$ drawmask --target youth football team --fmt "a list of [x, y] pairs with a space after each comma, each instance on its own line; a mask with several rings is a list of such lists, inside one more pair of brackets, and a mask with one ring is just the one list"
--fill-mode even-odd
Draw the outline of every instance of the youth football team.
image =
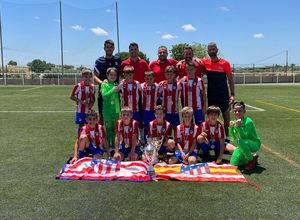
[[[147, 144], [147, 138], [156, 138], [162, 142], [159, 151], [159, 159], [169, 164], [181, 163], [188, 164], [194, 164], [200, 161], [205, 162], [213, 161], [220, 165], [224, 153], [232, 154], [230, 163], [234, 165], [245, 165], [245, 169], [250, 171], [256, 166], [258, 155], [254, 153], [259, 150], [261, 142], [251, 118], [245, 116], [246, 108], [244, 102], [240, 101], [231, 102], [235, 119], [229, 123], [229, 137], [226, 137], [223, 124], [218, 119], [222, 110], [216, 105], [207, 106], [205, 87], [203, 81], [197, 72], [195, 62], [191, 61], [186, 63], [184, 76], [179, 76], [177, 67], [171, 65], [166, 67], [164, 71], [165, 80], [156, 83], [154, 71], [146, 71], [144, 75], [144, 83], [134, 80], [134, 69], [133, 65], [127, 65], [122, 68], [122, 73], [118, 73], [118, 69], [114, 67], [108, 68], [106, 72], [107, 79], [101, 83], [101, 92], [103, 103], [102, 111], [103, 125], [100, 124], [97, 112], [92, 109], [95, 102], [95, 88], [92, 82], [93, 72], [87, 69], [82, 70], [82, 81], [74, 86], [70, 99], [76, 102], [76, 123], [78, 127], [77, 137], [74, 144], [74, 153], [70, 162], [73, 163], [79, 159], [87, 156], [91, 156], [97, 159], [101, 159], [106, 151], [108, 158], [123, 161], [132, 161], [141, 159], [141, 146]], [[214, 158], [209, 154], [214, 150]], [[179, 113], [179, 105], [181, 105], [181, 110]], [[117, 82], [120, 75], [120, 83]]]

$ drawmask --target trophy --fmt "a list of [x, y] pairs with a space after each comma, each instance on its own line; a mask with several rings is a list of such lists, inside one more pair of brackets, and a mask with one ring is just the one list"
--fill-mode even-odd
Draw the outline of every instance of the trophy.
[[161, 139], [155, 138], [148, 138], [147, 136], [147, 143], [146, 148], [145, 146], [143, 150], [144, 154], [144, 158], [148, 161], [150, 165], [147, 172], [149, 174], [147, 175], [154, 176], [155, 174], [155, 173], [153, 165], [157, 163], [158, 163], [158, 159], [157, 154], [158, 151], [161, 146], [163, 139], [162, 137]]

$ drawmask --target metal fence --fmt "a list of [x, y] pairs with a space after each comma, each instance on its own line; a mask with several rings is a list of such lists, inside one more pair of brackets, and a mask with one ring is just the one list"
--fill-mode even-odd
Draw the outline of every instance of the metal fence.
[[[81, 73], [71, 73], [65, 74], [63, 78], [61, 74], [59, 73], [35, 74], [15, 73], [4, 74], [4, 77], [1, 76], [0, 83], [2, 85], [73, 85], [81, 81]], [[238, 73], [234, 74], [235, 84], [251, 84], [274, 83], [300, 83], [300, 72], [295, 73]], [[207, 81], [206, 77], [203, 77], [205, 84]]]

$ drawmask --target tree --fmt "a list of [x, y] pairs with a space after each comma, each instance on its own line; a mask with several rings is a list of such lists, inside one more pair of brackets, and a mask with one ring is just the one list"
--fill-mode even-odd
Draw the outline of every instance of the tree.
[[33, 61], [28, 63], [27, 66], [30, 68], [28, 69], [36, 73], [41, 73], [48, 69], [49, 69], [49, 65], [45, 62], [47, 61], [43, 61], [39, 59], [34, 59]]
[[193, 48], [194, 55], [195, 57], [202, 58], [207, 57], [207, 47], [205, 44], [197, 43], [199, 42], [194, 42], [190, 45], [186, 43], [183, 43], [172, 45], [171, 52], [171, 57], [174, 59], [178, 60], [182, 60], [183, 58], [183, 52], [185, 47], [190, 46]]
[[11, 59], [8, 63], [8, 65], [13, 66], [17, 66], [17, 62], [12, 60]]
[[[130, 56], [129, 52], [123, 52], [125, 51], [121, 52], [118, 54], [120, 56], [121, 60], [124, 60], [130, 57]], [[139, 57], [145, 60], [146, 60], [147, 64], [148, 62], [149, 64], [150, 60], [147, 56], [146, 54], [141, 51], [139, 53]]]

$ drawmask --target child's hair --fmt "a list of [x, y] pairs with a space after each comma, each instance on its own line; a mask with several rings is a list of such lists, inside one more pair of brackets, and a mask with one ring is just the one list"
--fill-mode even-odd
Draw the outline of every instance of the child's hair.
[[233, 109], [236, 105], [241, 106], [245, 111], [246, 107], [243, 101], [235, 101], [232, 106], [233, 106]]
[[195, 67], [195, 63], [192, 61], [190, 61], [186, 63], [186, 66], [189, 67]]
[[91, 70], [89, 69], [85, 69], [87, 68], [83, 69], [82, 70], [82, 76], [88, 75], [92, 76], [93, 75]]
[[134, 73], [134, 67], [130, 65], [126, 65], [123, 70], [123, 75], [132, 74]]
[[176, 71], [176, 67], [170, 65], [166, 67], [165, 72], [168, 73], [175, 73]]
[[208, 107], [206, 112], [207, 116], [210, 114], [214, 113], [218, 115], [219, 116], [221, 111], [219, 107], [214, 105]]
[[107, 69], [106, 74], [107, 75], [108, 75], [112, 72], [114, 72], [118, 73], [118, 71], [115, 67], [111, 67]]
[[152, 71], [146, 71], [145, 74], [145, 78], [146, 76], [150, 76], [154, 77], [154, 72]]
[[109, 44], [113, 46], [114, 46], [114, 41], [109, 39], [105, 41], [104, 43], [104, 47], [107, 45], [105, 44]]
[[164, 114], [165, 112], [165, 111], [162, 105], [157, 105], [155, 108], [155, 113], [158, 111], [163, 111]]
[[185, 106], [187, 107], [185, 107], [181, 110], [181, 114], [183, 115], [188, 114], [193, 115], [193, 108], [191, 107]]
[[127, 106], [124, 106], [121, 110], [121, 114], [122, 114], [126, 112], [131, 113], [129, 114], [133, 114], [133, 113], [132, 109]]
[[89, 110], [86, 116], [86, 118], [91, 117], [93, 116], [98, 117], [98, 115], [96, 111], [92, 109], [90, 110]]

